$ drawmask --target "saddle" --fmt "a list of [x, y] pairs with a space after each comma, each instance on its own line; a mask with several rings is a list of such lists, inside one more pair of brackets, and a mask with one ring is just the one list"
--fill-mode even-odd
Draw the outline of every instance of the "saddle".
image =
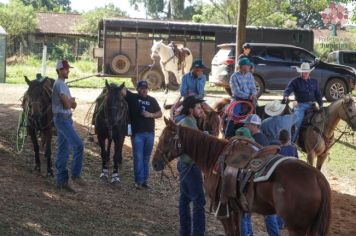
[[[229, 144], [218, 160], [219, 169], [219, 173], [221, 180], [221, 185], [218, 189], [216, 195], [220, 195], [220, 198], [214, 197], [220, 201], [215, 205], [216, 207], [215, 216], [220, 219], [224, 219], [230, 217], [230, 211], [238, 211], [241, 209], [245, 212], [251, 211], [254, 200], [254, 182], [258, 182], [267, 181], [279, 164], [285, 160], [292, 158], [290, 157], [284, 157], [277, 154], [281, 148], [276, 145], [262, 147], [254, 142], [246, 138], [236, 137], [229, 141]], [[256, 152], [252, 155], [248, 155], [237, 151], [235, 143], [237, 142], [246, 142], [246, 146], [251, 144], [256, 148]]]
[[186, 48], [178, 48], [178, 46], [172, 41], [169, 45], [172, 49], [175, 57], [176, 56], [178, 59], [178, 70], [182, 70], [184, 74], [185, 58], [185, 57], [190, 55], [190, 51]]
[[305, 134], [309, 127], [310, 128], [311, 128], [322, 135], [324, 131], [326, 118], [326, 110], [322, 108], [323, 109], [317, 109], [314, 107], [305, 112], [305, 115], [299, 132], [298, 141], [299, 146], [300, 146], [305, 153], [305, 143], [304, 141], [306, 139], [304, 138]]

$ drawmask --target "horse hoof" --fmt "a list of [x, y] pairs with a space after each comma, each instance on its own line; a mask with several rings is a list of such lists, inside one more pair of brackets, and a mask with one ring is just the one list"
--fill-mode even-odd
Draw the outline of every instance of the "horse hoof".
[[112, 186], [113, 185], [118, 185], [116, 184], [120, 183], [120, 179], [118, 173], [113, 173], [111, 181]]
[[48, 172], [47, 173], [47, 177], [54, 177], [54, 175], [52, 171]]
[[103, 169], [101, 174], [100, 175], [100, 179], [105, 182], [107, 182], [109, 177], [108, 170], [107, 169]]

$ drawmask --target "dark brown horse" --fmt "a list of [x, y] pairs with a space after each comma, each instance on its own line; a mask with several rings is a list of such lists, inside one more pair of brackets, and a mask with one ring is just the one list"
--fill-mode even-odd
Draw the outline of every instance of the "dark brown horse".
[[120, 182], [118, 169], [122, 162], [122, 150], [125, 137], [127, 130], [128, 106], [126, 101], [121, 92], [124, 87], [124, 83], [119, 86], [113, 83], [109, 85], [106, 80], [106, 85], [101, 95], [96, 99], [95, 115], [94, 119], [95, 123], [95, 130], [101, 150], [102, 166], [102, 171], [100, 178], [107, 182], [108, 178], [108, 171], [109, 167], [108, 164], [110, 157], [111, 144], [114, 140], [114, 146], [113, 171], [111, 182], [113, 184]]
[[[300, 160], [296, 159], [282, 162], [267, 181], [254, 183], [254, 196], [252, 204], [251, 211], [264, 215], [268, 215], [277, 214], [283, 218], [288, 228], [289, 235], [293, 236], [310, 235], [327, 235], [330, 221], [331, 211], [330, 200], [331, 192], [330, 187], [326, 179], [321, 172]], [[205, 177], [204, 183], [207, 195], [210, 197], [215, 196], [217, 183], [220, 179], [219, 174], [214, 174], [213, 169], [228, 142], [189, 128], [175, 125], [172, 121], [165, 119], [166, 126], [161, 135], [152, 162], [153, 168], [157, 171], [162, 170], [166, 164], [183, 153], [187, 153], [190, 157], [203, 172]], [[229, 218], [221, 220], [226, 235], [240, 235], [240, 221], [241, 209], [236, 211], [232, 211]], [[234, 144], [233, 154], [237, 155], [253, 156], [256, 152], [256, 146], [250, 143], [240, 142]], [[237, 197], [232, 199], [238, 202]], [[213, 203], [217, 198], [213, 199]]]
[[[53, 79], [46, 78], [42, 79], [38, 79], [31, 81], [25, 76], [25, 80], [29, 87], [25, 93], [24, 98], [22, 105], [24, 110], [28, 105], [27, 127], [27, 131], [32, 141], [35, 154], [35, 170], [39, 173], [41, 173], [41, 168], [40, 157], [39, 153], [41, 148], [45, 148], [45, 157], [47, 161], [47, 176], [53, 176], [52, 164], [51, 157], [51, 148], [53, 121], [53, 116], [51, 102], [52, 92], [52, 88], [54, 83]], [[39, 145], [38, 140], [38, 134], [41, 138], [41, 146]]]

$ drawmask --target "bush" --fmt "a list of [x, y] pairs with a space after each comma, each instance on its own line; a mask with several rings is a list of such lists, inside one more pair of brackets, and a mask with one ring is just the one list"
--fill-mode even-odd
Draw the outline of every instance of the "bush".
[[51, 53], [50, 54], [50, 59], [55, 61], [58, 60], [62, 59], [66, 59], [69, 61], [74, 61], [74, 57], [72, 51], [72, 46], [67, 43], [59, 43], [54, 46]]

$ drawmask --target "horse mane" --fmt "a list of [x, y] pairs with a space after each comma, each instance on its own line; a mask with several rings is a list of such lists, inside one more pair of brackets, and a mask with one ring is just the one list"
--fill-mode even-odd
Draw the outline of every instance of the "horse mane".
[[213, 136], [204, 133], [198, 130], [183, 126], [179, 126], [179, 134], [184, 153], [185, 153], [200, 167], [203, 172], [208, 172], [213, 168], [225, 146], [226, 146], [228, 142], [227, 140], [219, 139]]

